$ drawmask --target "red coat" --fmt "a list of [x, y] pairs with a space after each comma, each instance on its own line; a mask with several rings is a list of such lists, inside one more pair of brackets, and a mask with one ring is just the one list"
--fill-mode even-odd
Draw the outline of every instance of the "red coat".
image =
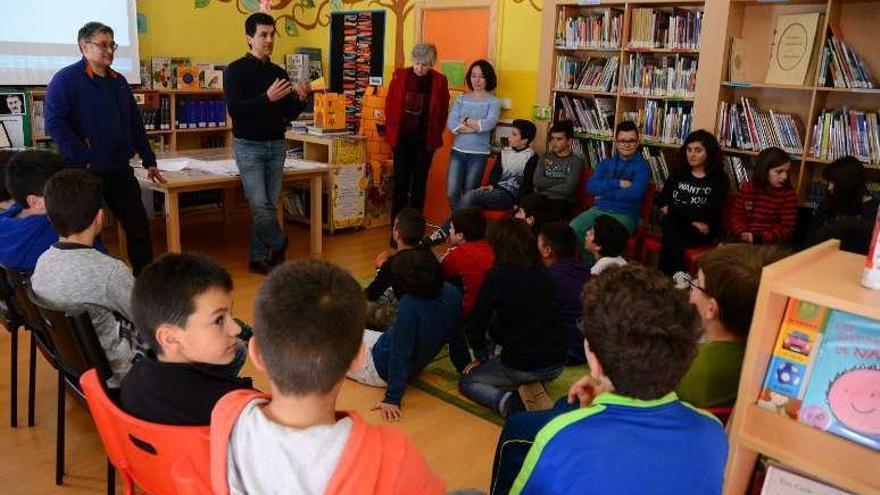
[[[426, 120], [424, 143], [427, 150], [435, 150], [443, 146], [443, 136], [449, 109], [449, 93], [447, 79], [443, 74], [431, 69], [429, 73], [431, 79], [428, 112]], [[401, 68], [395, 70], [390, 83], [386, 100], [385, 118], [386, 124], [385, 138], [390, 146], [396, 147], [399, 140], [399, 131], [401, 115], [406, 88], [406, 79], [413, 71], [409, 68]]]
[[751, 233], [756, 238], [755, 243], [768, 244], [789, 242], [794, 232], [797, 221], [797, 194], [791, 187], [779, 188], [769, 188], [763, 191], [757, 189], [750, 183], [746, 183], [741, 187], [733, 208], [730, 221], [732, 233], [736, 236], [746, 232]]

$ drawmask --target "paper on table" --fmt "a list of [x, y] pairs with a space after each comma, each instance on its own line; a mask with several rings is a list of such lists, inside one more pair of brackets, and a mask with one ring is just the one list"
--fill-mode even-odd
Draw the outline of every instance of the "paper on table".
[[284, 168], [288, 170], [301, 170], [320, 169], [329, 167], [327, 163], [313, 161], [300, 159], [296, 158], [285, 158]]
[[186, 158], [171, 158], [167, 159], [157, 159], [157, 168], [161, 171], [168, 171], [175, 172], [180, 171], [184, 169], [189, 165], [190, 159]]
[[221, 175], [234, 176], [239, 175], [239, 171], [234, 159], [225, 159], [223, 160], [214, 160], [208, 161], [192, 160], [189, 166], [189, 168], [201, 170], [209, 173]]

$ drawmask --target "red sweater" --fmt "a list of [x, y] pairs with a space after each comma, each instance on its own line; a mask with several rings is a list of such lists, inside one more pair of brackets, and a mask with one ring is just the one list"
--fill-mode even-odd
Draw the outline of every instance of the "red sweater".
[[797, 193], [790, 187], [761, 190], [755, 189], [751, 183], [745, 183], [740, 189], [735, 201], [731, 219], [731, 230], [736, 237], [743, 233], [751, 233], [755, 238], [755, 243], [769, 244], [786, 242], [791, 239], [797, 222]]
[[462, 304], [464, 317], [468, 316], [473, 308], [487, 272], [491, 269], [494, 263], [494, 253], [485, 239], [473, 242], [467, 242], [451, 249], [445, 255], [441, 263], [446, 280], [460, 279], [463, 290], [463, 300]]
[[[443, 132], [446, 127], [449, 105], [449, 93], [447, 80], [444, 75], [432, 69], [429, 73], [431, 80], [430, 91], [427, 108], [428, 112], [425, 124], [424, 144], [426, 149], [435, 150], [443, 146]], [[397, 147], [400, 136], [399, 130], [401, 115], [406, 89], [406, 78], [413, 73], [411, 68], [401, 68], [395, 70], [388, 90], [385, 113], [386, 124], [385, 139], [390, 146]]]

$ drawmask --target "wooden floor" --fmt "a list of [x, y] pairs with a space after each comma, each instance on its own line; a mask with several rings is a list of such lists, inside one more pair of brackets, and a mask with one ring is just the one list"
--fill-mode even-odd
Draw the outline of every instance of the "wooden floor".
[[[67, 401], [67, 425], [66, 474], [63, 487], [54, 486], [56, 375], [39, 355], [36, 393], [36, 427], [26, 427], [27, 367], [28, 335], [22, 332], [19, 341], [19, 427], [9, 428], [9, 395], [10, 337], [4, 330], [0, 334], [0, 450], [5, 456], [0, 462], [0, 492], [7, 494], [86, 494], [103, 493], [105, 485], [105, 459], [102, 446], [86, 409], [71, 399]], [[491, 473], [493, 454], [499, 431], [497, 426], [441, 401], [417, 389], [409, 387], [405, 399], [401, 426], [416, 442], [436, 473], [446, 481], [450, 489], [469, 487], [487, 490]], [[232, 274], [235, 282], [234, 313], [248, 322], [252, 319], [252, 301], [263, 277], [247, 273], [248, 220], [245, 213], [238, 213], [224, 226], [218, 213], [209, 211], [184, 216], [182, 231], [183, 249], [206, 253], [220, 260]], [[325, 235], [324, 259], [348, 269], [357, 279], [371, 275], [376, 254], [387, 246], [389, 228]], [[339, 408], [358, 411], [368, 422], [377, 423], [381, 421], [371, 407], [383, 398], [383, 390], [368, 387], [346, 380], [338, 404]], [[287, 259], [308, 256], [308, 230], [288, 223], [287, 229], [291, 239]], [[165, 251], [164, 225], [158, 221], [153, 224], [154, 242], [157, 254]], [[267, 381], [248, 362], [242, 373], [253, 377], [257, 388], [267, 389]], [[116, 242], [108, 229], [107, 245], [112, 253], [116, 251]]]

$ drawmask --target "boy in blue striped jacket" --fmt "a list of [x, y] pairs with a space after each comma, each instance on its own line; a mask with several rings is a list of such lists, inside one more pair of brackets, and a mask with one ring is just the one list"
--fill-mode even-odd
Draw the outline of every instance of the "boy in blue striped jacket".
[[680, 401], [673, 391], [694, 359], [701, 330], [698, 316], [683, 294], [674, 288], [672, 282], [655, 270], [634, 265], [610, 268], [588, 282], [583, 299], [585, 347], [590, 373], [571, 388], [569, 400], [580, 400], [581, 408], [556, 416], [540, 430], [511, 489], [510, 494], [558, 494], [577, 493], [606, 494], [633, 493], [714, 495], [720, 493], [727, 453], [727, 440], [721, 423], [711, 415]]

